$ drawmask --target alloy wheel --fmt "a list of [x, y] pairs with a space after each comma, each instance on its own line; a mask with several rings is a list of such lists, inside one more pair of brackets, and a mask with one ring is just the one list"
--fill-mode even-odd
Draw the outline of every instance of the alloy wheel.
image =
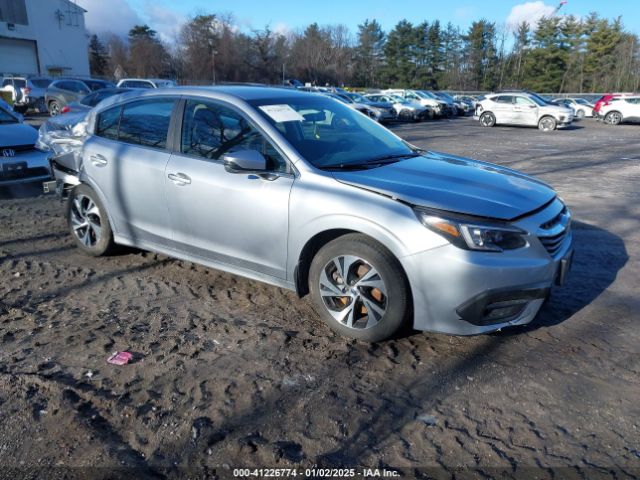
[[546, 117], [548, 118], [543, 118], [540, 123], [541, 123], [541, 130], [546, 131], [550, 131], [554, 129], [555, 125], [555, 121], [553, 119]]
[[613, 112], [608, 114], [605, 118], [606, 123], [607, 123], [611, 125], [617, 125], [621, 123], [622, 117], [620, 113], [616, 112]]
[[336, 256], [323, 267], [319, 281], [319, 292], [325, 307], [332, 317], [341, 324], [350, 328], [359, 329], [368, 329], [379, 323], [385, 315], [387, 307], [387, 291], [384, 280], [376, 269], [364, 259], [350, 255]]
[[493, 126], [494, 122], [493, 118], [490, 114], [485, 114], [480, 117], [480, 122], [483, 126], [488, 127], [489, 127]]
[[102, 225], [99, 208], [91, 198], [85, 195], [78, 195], [73, 199], [71, 207], [71, 222], [73, 229], [75, 235], [81, 243], [87, 247], [94, 247], [100, 240], [102, 233]]
[[59, 114], [60, 112], [60, 108], [57, 102], [53, 101], [49, 106], [49, 111], [52, 116], [55, 116]]

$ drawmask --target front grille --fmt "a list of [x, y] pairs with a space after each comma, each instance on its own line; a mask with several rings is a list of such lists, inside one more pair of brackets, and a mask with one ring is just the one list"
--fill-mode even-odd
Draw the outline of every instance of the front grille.
[[0, 157], [2, 157], [2, 150], [12, 150], [16, 153], [25, 152], [31, 151], [36, 149], [34, 144], [29, 144], [27, 145], [22, 145], [4, 146], [0, 147]]
[[571, 217], [566, 207], [562, 207], [564, 208], [554, 217], [540, 225], [540, 230], [538, 236], [542, 244], [551, 256], [555, 256], [561, 249], [570, 231], [570, 225]]

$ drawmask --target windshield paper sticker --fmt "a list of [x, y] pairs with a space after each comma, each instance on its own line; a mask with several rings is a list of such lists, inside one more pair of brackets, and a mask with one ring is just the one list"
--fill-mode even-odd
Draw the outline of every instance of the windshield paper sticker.
[[301, 115], [288, 105], [284, 104], [280, 105], [267, 105], [259, 107], [262, 111], [271, 117], [276, 123], [295, 121], [299, 121], [301, 122], [305, 120]]

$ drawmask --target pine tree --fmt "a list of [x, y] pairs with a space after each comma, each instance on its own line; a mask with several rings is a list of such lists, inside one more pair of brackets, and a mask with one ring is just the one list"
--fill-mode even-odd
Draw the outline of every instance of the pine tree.
[[90, 37], [89, 48], [89, 59], [91, 76], [104, 76], [108, 74], [107, 69], [109, 62], [109, 55], [107, 50], [104, 45], [95, 34]]
[[468, 83], [467, 88], [474, 90], [491, 90], [495, 88], [496, 82], [496, 64], [497, 60], [495, 40], [495, 24], [484, 19], [473, 22], [464, 38], [464, 48], [465, 60], [468, 67]]
[[385, 35], [380, 24], [375, 20], [365, 20], [364, 23], [358, 26], [357, 42], [355, 49], [354, 68], [354, 81], [356, 86], [369, 87], [377, 86], [379, 82], [379, 74], [383, 64]]
[[385, 71], [384, 71], [386, 83], [391, 86], [406, 88], [417, 87], [416, 83], [415, 34], [413, 26], [408, 20], [401, 20], [388, 35], [384, 50], [386, 61]]

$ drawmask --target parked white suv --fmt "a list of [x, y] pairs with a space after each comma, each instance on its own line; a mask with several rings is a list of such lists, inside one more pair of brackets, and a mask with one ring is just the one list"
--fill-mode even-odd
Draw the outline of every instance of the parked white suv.
[[509, 92], [486, 95], [476, 106], [474, 119], [479, 120], [480, 124], [486, 127], [492, 127], [498, 124], [508, 125], [536, 126], [543, 131], [553, 131], [559, 126], [567, 126], [572, 123], [574, 116], [573, 110], [566, 107], [550, 104], [537, 95], [525, 92]]
[[598, 113], [599, 117], [604, 119], [604, 122], [611, 125], [618, 125], [624, 121], [629, 120], [640, 121], [640, 96], [625, 96], [623, 97], [616, 97], [610, 100], [607, 104], [603, 105]]

